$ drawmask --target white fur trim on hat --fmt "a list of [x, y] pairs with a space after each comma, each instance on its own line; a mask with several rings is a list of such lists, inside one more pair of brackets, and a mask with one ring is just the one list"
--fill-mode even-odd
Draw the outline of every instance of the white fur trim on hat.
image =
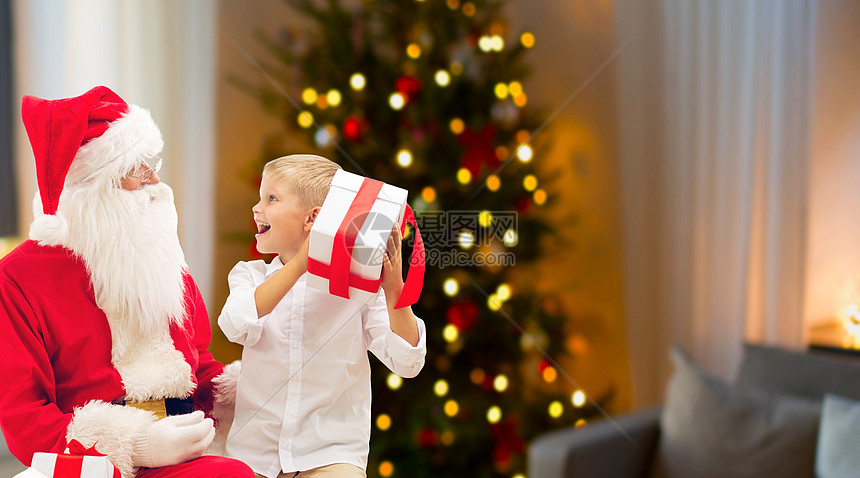
[[216, 420], [216, 437], [207, 449], [206, 454], [217, 455], [225, 455], [226, 440], [234, 418], [237, 385], [241, 369], [241, 361], [236, 361], [226, 366], [221, 374], [212, 379], [214, 391], [214, 402], [211, 416]]
[[[129, 111], [120, 118], [111, 123], [109, 128], [100, 136], [93, 139], [79, 149], [71, 165], [65, 180], [65, 185], [73, 185], [91, 181], [95, 187], [117, 187], [121, 178], [137, 167], [141, 161], [156, 155], [163, 149], [163, 139], [160, 131], [147, 110], [135, 105], [129, 105]], [[40, 195], [37, 190], [34, 201], [34, 220], [30, 227], [29, 238], [47, 246], [56, 245], [65, 245], [68, 238], [68, 223], [58, 211], [55, 215], [47, 215], [43, 213]], [[60, 201], [64, 200], [61, 193]]]
[[97, 400], [93, 400], [81, 407], [75, 408], [72, 421], [68, 427], [66, 437], [67, 441], [74, 439], [78, 441], [87, 448], [95, 446], [98, 451], [108, 456], [109, 460], [119, 469], [124, 478], [130, 478], [134, 476], [137, 470], [132, 461], [133, 448], [136, 438], [146, 431], [157, 420], [154, 413], [136, 408], [112, 404]]
[[73, 160], [66, 178], [66, 185], [90, 181], [102, 184], [111, 183], [116, 184], [120, 179], [138, 166], [141, 161], [159, 154], [163, 147], [163, 139], [160, 131], [147, 110], [135, 105], [129, 105], [129, 111], [120, 118], [111, 123], [108, 129], [100, 136], [81, 146]]

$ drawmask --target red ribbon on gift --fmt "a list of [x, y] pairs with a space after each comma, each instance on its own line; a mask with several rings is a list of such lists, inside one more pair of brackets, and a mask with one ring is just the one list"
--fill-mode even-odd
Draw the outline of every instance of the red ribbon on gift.
[[[349, 287], [351, 287], [368, 292], [373, 293], [377, 292], [379, 290], [381, 283], [381, 278], [375, 280], [366, 278], [350, 273], [349, 276]], [[327, 278], [331, 276], [331, 266], [313, 259], [314, 258], [308, 258], [308, 272], [317, 276]]]
[[[93, 456], [104, 457], [105, 455], [97, 451], [94, 445], [88, 448], [78, 441], [73, 439], [68, 444], [68, 454], [57, 454], [54, 470], [53, 478], [65, 478], [69, 477], [80, 478], [82, 472], [83, 462], [83, 456]], [[113, 465], [113, 478], [121, 478], [121, 473], [117, 467]]]
[[[357, 220], [371, 209], [384, 183], [369, 178], [365, 178], [340, 225], [334, 237], [331, 261], [330, 266], [310, 258], [308, 260], [308, 273], [329, 278], [329, 293], [344, 298], [349, 298], [349, 286], [372, 293], [378, 292], [382, 278], [374, 280], [363, 278], [350, 272], [352, 251], [361, 225]], [[416, 303], [422, 290], [425, 268], [424, 247], [413, 211], [407, 203], [405, 216], [401, 229], [401, 234], [405, 231], [406, 223], [412, 224], [415, 229], [415, 242], [410, 261], [410, 266], [404, 286], [395, 308], [402, 308]]]
[[407, 222], [413, 226], [415, 235], [414, 244], [410, 259], [410, 265], [406, 280], [403, 289], [396, 305], [395, 309], [409, 306], [417, 302], [421, 293], [425, 272], [425, 252], [423, 243], [412, 208], [407, 204], [404, 220], [401, 226], [401, 234], [402, 236], [405, 232]]
[[362, 214], [366, 214], [372, 207], [384, 183], [365, 177], [355, 197], [334, 236], [329, 281], [329, 292], [334, 295], [345, 298], [350, 298], [348, 293], [350, 278], [351, 253], [362, 223], [357, 221]]

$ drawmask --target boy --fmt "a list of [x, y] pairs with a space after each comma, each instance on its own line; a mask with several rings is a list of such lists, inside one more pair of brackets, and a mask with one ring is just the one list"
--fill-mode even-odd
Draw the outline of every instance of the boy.
[[394, 227], [383, 262], [382, 293], [370, 303], [344, 299], [306, 286], [309, 233], [339, 165], [315, 155], [293, 155], [270, 161], [264, 168], [259, 201], [252, 209], [258, 229], [257, 248], [260, 252], [279, 254], [269, 265], [262, 261], [239, 262], [229, 274], [230, 295], [217, 322], [229, 340], [244, 346], [237, 392], [235, 417], [226, 443], [227, 456], [241, 459], [262, 477], [364, 477], [369, 449], [371, 392], [368, 349], [393, 372], [407, 379], [416, 376], [423, 366], [426, 351], [424, 323], [407, 308], [393, 309], [403, 288], [399, 228]]

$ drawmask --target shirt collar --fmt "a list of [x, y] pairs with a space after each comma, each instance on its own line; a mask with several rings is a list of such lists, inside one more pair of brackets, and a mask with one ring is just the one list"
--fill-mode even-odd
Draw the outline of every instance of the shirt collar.
[[283, 267], [283, 264], [280, 258], [280, 256], [276, 256], [267, 266], [265, 276], [267, 279], [274, 275], [277, 271]]
[[[265, 278], [267, 279], [274, 275], [275, 273], [283, 267], [283, 263], [281, 261], [280, 256], [276, 256], [266, 267]], [[304, 280], [306, 272], [300, 276], [299, 281]]]

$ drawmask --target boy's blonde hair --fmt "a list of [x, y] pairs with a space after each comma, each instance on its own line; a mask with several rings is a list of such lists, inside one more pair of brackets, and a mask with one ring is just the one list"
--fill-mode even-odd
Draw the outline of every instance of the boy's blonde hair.
[[313, 207], [322, 206], [336, 171], [343, 168], [332, 161], [321, 156], [308, 154], [295, 154], [278, 158], [267, 162], [263, 170], [263, 176], [279, 181], [283, 181], [289, 191], [296, 195], [304, 207]]

